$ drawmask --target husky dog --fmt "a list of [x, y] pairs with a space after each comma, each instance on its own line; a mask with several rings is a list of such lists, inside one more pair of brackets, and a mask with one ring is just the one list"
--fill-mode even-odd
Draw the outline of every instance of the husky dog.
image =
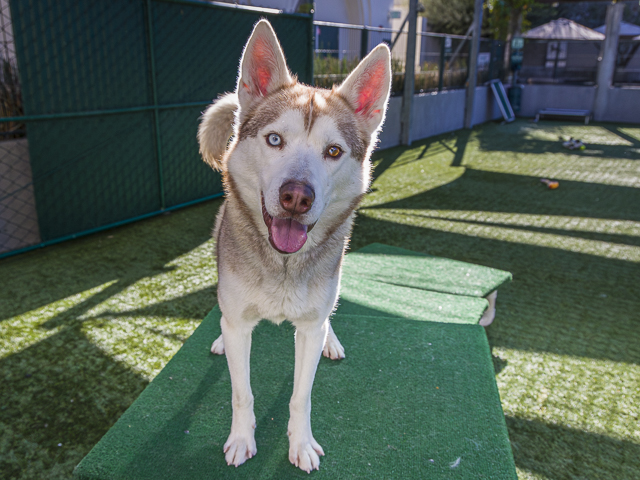
[[232, 427], [224, 448], [226, 462], [237, 467], [256, 454], [254, 402], [250, 384], [250, 355], [252, 330], [262, 318], [279, 324], [286, 319], [296, 326], [294, 383], [288, 427], [290, 462], [307, 472], [318, 469], [323, 450], [313, 437], [310, 422], [312, 385], [321, 353], [332, 359], [344, 358], [344, 350], [333, 331], [329, 319], [338, 299], [342, 259], [349, 240], [356, 208], [369, 187], [371, 166], [369, 158], [385, 115], [391, 83], [390, 52], [384, 44], [375, 48], [339, 87], [327, 90], [301, 85], [289, 71], [282, 51], [271, 25], [262, 19], [255, 26], [241, 58], [236, 91], [223, 97], [209, 107], [203, 115], [198, 133], [201, 154], [207, 163], [222, 173], [226, 197], [218, 215], [214, 232], [219, 275], [218, 298], [221, 311], [221, 336], [212, 344], [213, 354], [226, 354], [232, 385]]

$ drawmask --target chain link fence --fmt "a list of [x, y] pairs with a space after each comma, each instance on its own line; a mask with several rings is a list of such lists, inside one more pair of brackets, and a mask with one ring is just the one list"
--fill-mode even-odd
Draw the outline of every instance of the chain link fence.
[[[596, 85], [598, 65], [603, 41], [597, 40], [549, 40], [525, 39], [522, 68], [518, 73], [518, 79], [520, 83], [540, 84], [544, 83], [555, 84]], [[613, 82], [613, 86], [640, 85], [640, 40], [632, 40], [620, 39], [618, 46], [618, 52]]]
[[0, 257], [99, 230], [223, 194], [219, 175], [206, 166], [199, 157], [196, 135], [200, 113], [218, 95], [234, 89], [241, 52], [256, 20], [268, 17], [278, 35], [293, 72], [304, 82], [313, 82], [313, 28], [311, 15], [282, 14], [277, 11], [185, 0], [0, 0], [1, 109], [0, 133]]
[[[392, 95], [399, 95], [403, 93], [407, 38], [406, 29], [402, 31], [385, 28], [367, 27], [326, 22], [314, 22], [316, 30], [314, 64], [314, 79], [315, 85], [327, 88], [344, 80], [348, 74], [364, 56], [379, 44], [384, 43], [391, 47], [393, 76]], [[418, 32], [416, 42], [415, 93], [420, 93], [463, 88], [468, 80], [470, 38], [460, 36]], [[502, 58], [503, 54], [503, 42], [481, 39], [478, 66], [478, 85], [503, 76]]]
[[618, 47], [618, 53], [615, 71], [613, 81], [614, 85], [619, 86], [640, 85], [640, 39], [636, 40], [620, 40]]

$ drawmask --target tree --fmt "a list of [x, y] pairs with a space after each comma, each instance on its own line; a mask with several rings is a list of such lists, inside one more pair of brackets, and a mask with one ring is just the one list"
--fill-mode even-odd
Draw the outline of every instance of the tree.
[[[428, 20], [428, 30], [434, 32], [464, 35], [473, 21], [474, 15], [474, 0], [429, 0], [424, 2], [425, 6], [425, 11], [422, 15], [426, 16]], [[486, 19], [483, 19], [482, 35], [490, 35], [489, 24]]]
[[535, 0], [487, 0], [487, 5], [489, 24], [494, 38], [505, 41], [504, 58], [504, 65], [507, 70], [509, 68], [511, 53], [511, 42], [513, 38], [521, 35], [523, 29], [528, 29], [530, 24], [526, 19], [526, 15], [531, 11], [535, 4]]

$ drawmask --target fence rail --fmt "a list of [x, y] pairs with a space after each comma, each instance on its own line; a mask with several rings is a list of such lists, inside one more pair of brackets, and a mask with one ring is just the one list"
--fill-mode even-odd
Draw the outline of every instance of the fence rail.
[[[407, 32], [388, 28], [372, 27], [328, 22], [314, 21], [316, 30], [314, 56], [314, 81], [317, 86], [329, 87], [342, 81], [361, 59], [378, 44], [386, 43], [392, 49], [392, 68], [393, 72], [392, 95], [401, 95], [403, 90], [407, 39]], [[468, 75], [469, 37], [418, 31], [416, 45], [415, 92], [419, 93], [461, 88], [465, 85]], [[503, 42], [482, 39], [481, 43], [478, 76], [478, 84], [484, 83], [492, 79], [502, 77]]]
[[[598, 61], [601, 52], [603, 41], [595, 40], [542, 40], [526, 39], [524, 48], [522, 69], [518, 73], [518, 81], [525, 83], [539, 83], [590, 85], [596, 85]], [[640, 85], [640, 40], [620, 40], [613, 82], [614, 86], [633, 85]]]

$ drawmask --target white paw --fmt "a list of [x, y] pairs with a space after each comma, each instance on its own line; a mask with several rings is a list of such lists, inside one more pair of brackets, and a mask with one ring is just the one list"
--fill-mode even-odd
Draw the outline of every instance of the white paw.
[[320, 461], [319, 456], [325, 456], [322, 447], [317, 443], [313, 437], [309, 435], [306, 440], [295, 440], [291, 435], [290, 438], [289, 459], [292, 464], [306, 472], [309, 473], [313, 470], [319, 470]]
[[211, 349], [211, 353], [218, 355], [223, 355], [225, 354], [223, 338], [221, 334], [213, 343]]
[[257, 451], [254, 435], [254, 428], [244, 434], [237, 433], [232, 431], [228, 439], [223, 448], [225, 455], [225, 459], [228, 465], [233, 465], [237, 467], [249, 459], [256, 455]]
[[345, 352], [344, 348], [331, 328], [330, 327], [327, 337], [323, 350], [323, 354], [324, 356], [333, 360], [344, 359], [345, 357]]

